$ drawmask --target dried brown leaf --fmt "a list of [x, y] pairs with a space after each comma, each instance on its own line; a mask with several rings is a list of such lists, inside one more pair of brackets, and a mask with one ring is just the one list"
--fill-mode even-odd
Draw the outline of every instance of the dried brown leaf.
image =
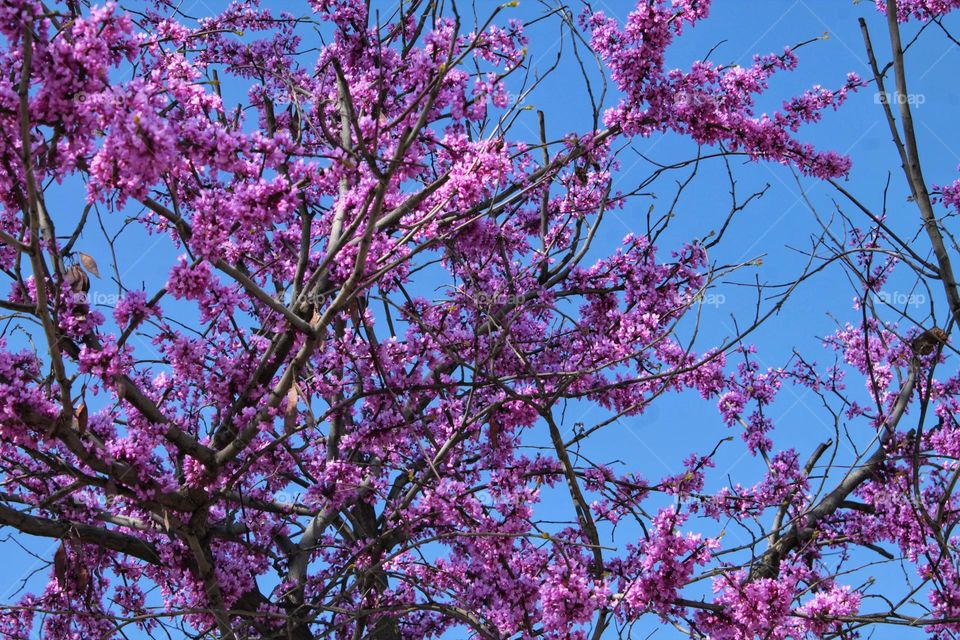
[[64, 544], [61, 542], [54, 556], [54, 571], [56, 579], [60, 585], [64, 585], [66, 578], [68, 566], [66, 551]]
[[911, 347], [915, 354], [922, 356], [927, 356], [933, 353], [937, 347], [944, 344], [948, 341], [949, 337], [946, 332], [938, 327], [934, 327], [925, 331], [912, 340]]
[[83, 266], [86, 270], [97, 278], [101, 277], [96, 261], [90, 255], [80, 252], [78, 255]]
[[88, 409], [85, 401], [81, 400], [80, 404], [77, 407], [74, 412], [74, 415], [78, 432], [81, 434], [85, 433], [88, 422]]
[[89, 291], [90, 285], [89, 277], [79, 265], [73, 265], [64, 273], [64, 279], [66, 283], [74, 293], [85, 293]]
[[85, 594], [89, 589], [91, 585], [91, 574], [88, 566], [78, 561], [75, 575], [78, 591]]
[[287, 394], [287, 403], [284, 418], [284, 428], [287, 434], [295, 432], [297, 421], [297, 406], [299, 395], [295, 383], [290, 388]]

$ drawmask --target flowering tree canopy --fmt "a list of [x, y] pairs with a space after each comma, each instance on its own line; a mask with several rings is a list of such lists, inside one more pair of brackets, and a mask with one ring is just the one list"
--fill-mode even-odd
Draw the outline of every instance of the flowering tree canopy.
[[[845, 638], [870, 625], [909, 625], [946, 638], [960, 631], [960, 563], [956, 549], [960, 387], [949, 339], [960, 304], [944, 213], [960, 209], [960, 184], [926, 187], [908, 100], [882, 103], [910, 190], [912, 223], [926, 244], [905, 239], [840, 181], [852, 166], [846, 156], [805, 143], [801, 130], [866, 86], [907, 96], [901, 23], [939, 24], [958, 1], [882, 0], [890, 48], [864, 40], [876, 75], [862, 79], [843, 70], [799, 96], [774, 95], [770, 80], [798, 65], [795, 47], [756, 57], [749, 67], [698, 61], [679, 69], [666, 64], [670, 47], [708, 16], [708, 0], [641, 0], [622, 21], [587, 4], [530, 12], [512, 2], [313, 0], [273, 11], [246, 0], [198, 20], [164, 0], [140, 8], [31, 0], [0, 0], [0, 267], [5, 281], [0, 366], [0, 523], [5, 533], [58, 540], [43, 561], [43, 584], [0, 604], [0, 634], [5, 638], [375, 638], [624, 638], [642, 616], [702, 638]], [[698, 335], [699, 300], [738, 266], [711, 259], [733, 217], [761, 193], [737, 196], [731, 158], [781, 164], [830, 184], [847, 208], [840, 236], [825, 226], [807, 270], [725, 341]], [[606, 465], [589, 456], [590, 441], [671, 395], [698, 395], [718, 408], [715, 434], [692, 439], [683, 471], [661, 478], [638, 460]], [[748, 339], [815, 270], [841, 268], [861, 291], [820, 354], [798, 354], [782, 368], [763, 367]], [[539, 21], [553, 21], [575, 60], [571, 76], [595, 108], [581, 129], [555, 135], [551, 110], [530, 108], [526, 100], [555, 66], [527, 33]], [[673, 243], [679, 223], [668, 202], [640, 203], [641, 191], [665, 174], [678, 175], [677, 199], [708, 160], [730, 169], [732, 202], [705, 213], [716, 232]], [[815, 392], [838, 437], [803, 449], [777, 444], [769, 408], [784, 388]], [[616, 188], [621, 156], [634, 139], [670, 133], [703, 150], [689, 162], [659, 166], [636, 191]], [[885, 281], [907, 274], [944, 304], [918, 319], [877, 297]], [[763, 477], [737, 480], [711, 474], [717, 442], [739, 430], [738, 447], [764, 467]], [[902, 563], [914, 580], [898, 594], [874, 589], [861, 568], [877, 560]], [[135, 282], [119, 259], [132, 242], [165, 246]], [[647, 219], [646, 228], [608, 251], [614, 210]], [[584, 404], [599, 406], [605, 418], [593, 425], [573, 421], [565, 409]], [[119, 292], [107, 302], [91, 295], [92, 282]], [[723, 533], [734, 526], [750, 533], [745, 544]], [[782, 107], [766, 114], [756, 105], [773, 97]]]

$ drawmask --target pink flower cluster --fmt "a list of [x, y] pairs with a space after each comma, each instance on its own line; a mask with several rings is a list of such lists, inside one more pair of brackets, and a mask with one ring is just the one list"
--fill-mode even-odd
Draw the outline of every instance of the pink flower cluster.
[[[905, 22], [911, 19], [924, 20], [940, 17], [955, 9], [960, 8], [960, 1], [956, 0], [897, 0], [897, 19], [901, 22]], [[878, 10], [885, 14], [887, 10], [888, 0], [874, 0]]]
[[848, 159], [832, 152], [819, 152], [791, 136], [802, 124], [819, 120], [824, 109], [840, 107], [849, 92], [863, 84], [855, 74], [849, 74], [844, 84], [834, 91], [817, 87], [784, 103], [783, 108], [772, 115], [754, 113], [755, 97], [767, 89], [769, 79], [776, 71], [794, 69], [798, 60], [788, 48], [780, 55], [756, 56], [751, 67], [720, 67], [708, 62], [696, 62], [688, 72], [664, 69], [664, 54], [671, 43], [685, 28], [706, 17], [710, 3], [704, 0], [658, 1], [641, 4], [629, 14], [625, 26], [600, 12], [586, 12], [582, 20], [592, 30], [591, 43], [611, 69], [612, 78], [626, 95], [618, 106], [609, 110], [604, 118], [608, 126], [615, 124], [631, 135], [649, 135], [655, 131], [674, 130], [685, 134], [702, 144], [724, 144], [751, 157], [794, 164], [808, 174], [823, 177], [835, 177], [846, 173], [851, 165]]

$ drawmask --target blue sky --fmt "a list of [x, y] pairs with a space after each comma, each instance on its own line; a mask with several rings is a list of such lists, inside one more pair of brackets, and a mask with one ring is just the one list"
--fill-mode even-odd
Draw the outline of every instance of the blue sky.
[[[775, 76], [761, 109], [775, 110], [783, 100], [819, 83], [829, 88], [840, 86], [850, 70], [871, 78], [856, 18], [866, 18], [882, 65], [888, 59], [885, 20], [868, 0], [716, 0], [710, 18], [684, 34], [669, 51], [668, 65], [685, 67], [717, 45], [711, 60], [749, 65], [753, 55], [782, 51], [784, 46], [827, 35], [799, 50], [800, 68]], [[801, 196], [801, 187], [821, 214], [828, 216], [841, 196], [828, 185], [805, 177], [798, 184], [789, 168], [763, 163], [734, 162], [741, 198], [770, 184], [768, 192], [735, 218], [724, 242], [710, 255], [717, 263], [740, 263], [762, 256], [762, 265], [739, 271], [732, 281], [787, 282], [799, 273], [806, 259], [791, 248], [806, 248], [819, 226]], [[713, 403], [684, 395], [663, 397], [640, 417], [624, 419], [599, 434], [588, 449], [593, 460], [619, 460], [653, 480], [680, 471], [680, 461], [693, 451], [707, 454], [722, 437], [740, 434], [723, 426]], [[855, 163], [845, 187], [879, 210], [887, 172], [892, 172], [889, 200], [890, 225], [911, 238], [918, 227], [918, 211], [905, 199], [908, 192], [873, 86], [854, 94], [840, 111], [826, 113], [823, 121], [803, 129], [800, 136], [822, 148], [849, 154]], [[934, 28], [928, 30], [907, 56], [912, 92], [920, 97], [914, 112], [928, 185], [952, 182], [960, 162], [956, 116], [960, 93], [960, 50]], [[795, 293], [778, 316], [750, 337], [763, 364], [776, 367], [787, 360], [794, 348], [825, 364], [833, 355], [821, 348], [819, 338], [836, 330], [837, 321], [858, 321], [851, 303], [856, 292], [836, 266], [811, 279]], [[676, 209], [677, 218], [660, 243], [664, 254], [679, 243], [702, 236], [721, 222], [729, 206], [727, 174], [719, 162], [706, 163]], [[797, 447], [803, 457], [821, 441], [834, 435], [813, 395], [786, 390], [772, 412], [776, 424], [775, 443]], [[528, 101], [546, 112], [552, 134], [585, 130], [590, 108], [580, 91], [580, 79], [563, 66]], [[720, 285], [716, 304], [705, 306], [699, 344], [704, 347], [734, 335], [733, 314], [742, 323], [753, 315], [753, 291], [729, 283]], [[592, 254], [608, 254], [627, 233], [643, 233], [647, 209], [652, 203], [659, 211], [669, 203], [674, 189], [669, 177], [653, 186], [657, 199], [640, 198], [609, 217]], [[170, 264], [171, 250], [164, 238], [142, 236], [127, 244], [120, 257], [125, 269], [149, 285], [161, 285], [167, 276], [159, 268]], [[0, 544], [6, 568], [0, 581], [0, 602], [9, 602], [21, 581], [42, 565], [19, 548], [20, 544], [48, 559], [56, 546], [45, 540], [20, 539]], [[717, 483], [729, 476], [746, 485], [759, 479], [763, 467], [737, 441], [720, 448], [712, 477]], [[634, 149], [662, 163], [688, 159], [696, 147], [671, 135], [635, 140]], [[652, 167], [630, 149], [624, 153], [617, 187], [627, 190], [647, 176]], [[531, 28], [531, 54], [548, 63], [558, 50], [555, 27], [544, 24]], [[605, 417], [601, 410], [580, 405], [571, 407], [565, 424], [598, 422]], [[221, 9], [225, 3], [184, 1], [183, 10], [190, 15], [207, 15]], [[74, 210], [77, 189], [66, 188], [52, 200], [51, 210]], [[596, 8], [624, 18], [633, 3], [623, 0], [590, 3]], [[645, 626], [659, 638], [684, 637], [652, 620]], [[877, 580], [902, 585], [902, 578], [893, 567], [876, 572]], [[542, 10], [539, 1], [522, 0], [517, 15], [532, 15]], [[874, 638], [899, 638], [907, 635], [896, 629], [880, 629]], [[298, 12], [303, 3], [277, 1], [267, 5]], [[562, 509], [563, 496], [547, 495], [544, 507]], [[904, 294], [909, 283], [894, 277], [891, 292]], [[906, 41], [919, 27], [913, 22], [904, 27]], [[30, 582], [35, 587], [41, 583], [45, 569]], [[490, 0], [478, 0], [478, 7], [495, 6]], [[927, 246], [919, 241], [918, 252], [924, 255]], [[960, 28], [960, 19], [945, 23]], [[526, 137], [520, 124], [515, 135]], [[947, 307], [937, 300], [941, 315]], [[96, 238], [83, 239], [96, 247]]]

